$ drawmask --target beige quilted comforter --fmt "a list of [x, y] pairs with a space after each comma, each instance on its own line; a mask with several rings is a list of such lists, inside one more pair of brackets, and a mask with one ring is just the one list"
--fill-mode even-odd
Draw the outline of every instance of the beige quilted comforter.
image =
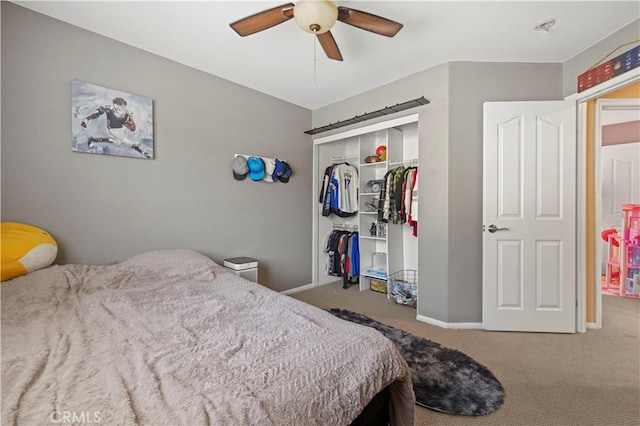
[[414, 399], [408, 367], [391, 342], [375, 330], [340, 320], [326, 312], [243, 279], [231, 273], [198, 252], [187, 250], [171, 250], [146, 253], [117, 264], [105, 266], [79, 265], [54, 266], [2, 284], [1, 396], [3, 425], [83, 424], [124, 425], [348, 425], [378, 391], [390, 384], [394, 424], [413, 424]]

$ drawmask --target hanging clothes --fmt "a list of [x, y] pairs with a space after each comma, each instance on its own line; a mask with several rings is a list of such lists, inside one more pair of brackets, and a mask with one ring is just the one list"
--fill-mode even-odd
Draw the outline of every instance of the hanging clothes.
[[401, 222], [400, 212], [402, 205], [402, 187], [405, 168], [404, 166], [400, 166], [400, 167], [390, 170], [386, 173], [383, 179], [383, 184], [380, 196], [378, 214], [378, 219], [382, 221], [396, 224]]
[[403, 185], [403, 205], [401, 213], [403, 219], [403, 223], [406, 223], [413, 228], [412, 235], [417, 237], [417, 228], [418, 224], [412, 215], [413, 193], [417, 179], [417, 167], [409, 167], [405, 172], [405, 177]]
[[333, 230], [327, 236], [323, 250], [326, 256], [325, 261], [325, 270], [328, 275], [333, 276], [342, 277], [343, 281], [343, 288], [348, 288], [349, 284], [358, 283], [359, 273], [359, 241], [358, 232], [352, 232], [340, 230]]
[[393, 170], [393, 176], [391, 184], [390, 193], [390, 201], [392, 204], [392, 208], [390, 214], [390, 219], [391, 223], [396, 224], [403, 223], [400, 212], [402, 208], [402, 198], [403, 194], [402, 189], [405, 170], [406, 170], [404, 166], [401, 166]]
[[387, 223], [398, 224], [409, 223], [413, 228], [413, 235], [417, 237], [417, 221], [411, 216], [413, 192], [417, 179], [417, 167], [407, 167], [402, 166], [389, 170], [384, 176], [378, 202], [378, 220]]
[[358, 211], [358, 199], [359, 177], [357, 168], [347, 163], [332, 164], [325, 169], [322, 185], [319, 197], [319, 201], [322, 205], [322, 216], [327, 216], [334, 214], [340, 217], [348, 217], [356, 215]]

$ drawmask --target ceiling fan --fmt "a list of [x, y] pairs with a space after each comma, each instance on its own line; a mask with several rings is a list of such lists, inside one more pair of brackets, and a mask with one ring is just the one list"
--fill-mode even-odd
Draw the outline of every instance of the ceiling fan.
[[260, 12], [232, 23], [229, 25], [241, 36], [247, 36], [280, 24], [294, 18], [300, 27], [304, 30], [315, 35], [326, 54], [331, 59], [342, 61], [342, 56], [330, 30], [336, 22], [340, 21], [358, 28], [389, 37], [395, 36], [402, 28], [403, 24], [375, 15], [343, 6], [336, 6], [331, 0], [298, 0], [295, 4], [289, 3]]

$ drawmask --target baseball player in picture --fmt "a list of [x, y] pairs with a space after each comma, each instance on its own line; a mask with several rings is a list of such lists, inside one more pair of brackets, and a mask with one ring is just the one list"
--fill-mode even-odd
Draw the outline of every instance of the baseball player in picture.
[[131, 111], [127, 109], [127, 103], [122, 97], [117, 97], [113, 99], [112, 105], [101, 106], [93, 113], [82, 120], [81, 127], [86, 130], [88, 122], [97, 118], [104, 114], [106, 115], [106, 122], [108, 137], [90, 137], [88, 140], [88, 146], [91, 150], [96, 142], [103, 142], [112, 143], [118, 145], [125, 145], [135, 150], [143, 155], [148, 159], [152, 157], [148, 153], [142, 150], [138, 142], [130, 138], [136, 130], [136, 125]]

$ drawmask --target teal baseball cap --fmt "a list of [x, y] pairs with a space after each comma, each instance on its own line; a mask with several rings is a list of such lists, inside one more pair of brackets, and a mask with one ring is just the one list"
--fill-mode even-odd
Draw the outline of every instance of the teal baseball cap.
[[247, 165], [249, 170], [248, 175], [249, 178], [255, 181], [259, 181], [263, 179], [265, 175], [265, 166], [264, 162], [261, 158], [257, 157], [249, 157], [247, 160]]

